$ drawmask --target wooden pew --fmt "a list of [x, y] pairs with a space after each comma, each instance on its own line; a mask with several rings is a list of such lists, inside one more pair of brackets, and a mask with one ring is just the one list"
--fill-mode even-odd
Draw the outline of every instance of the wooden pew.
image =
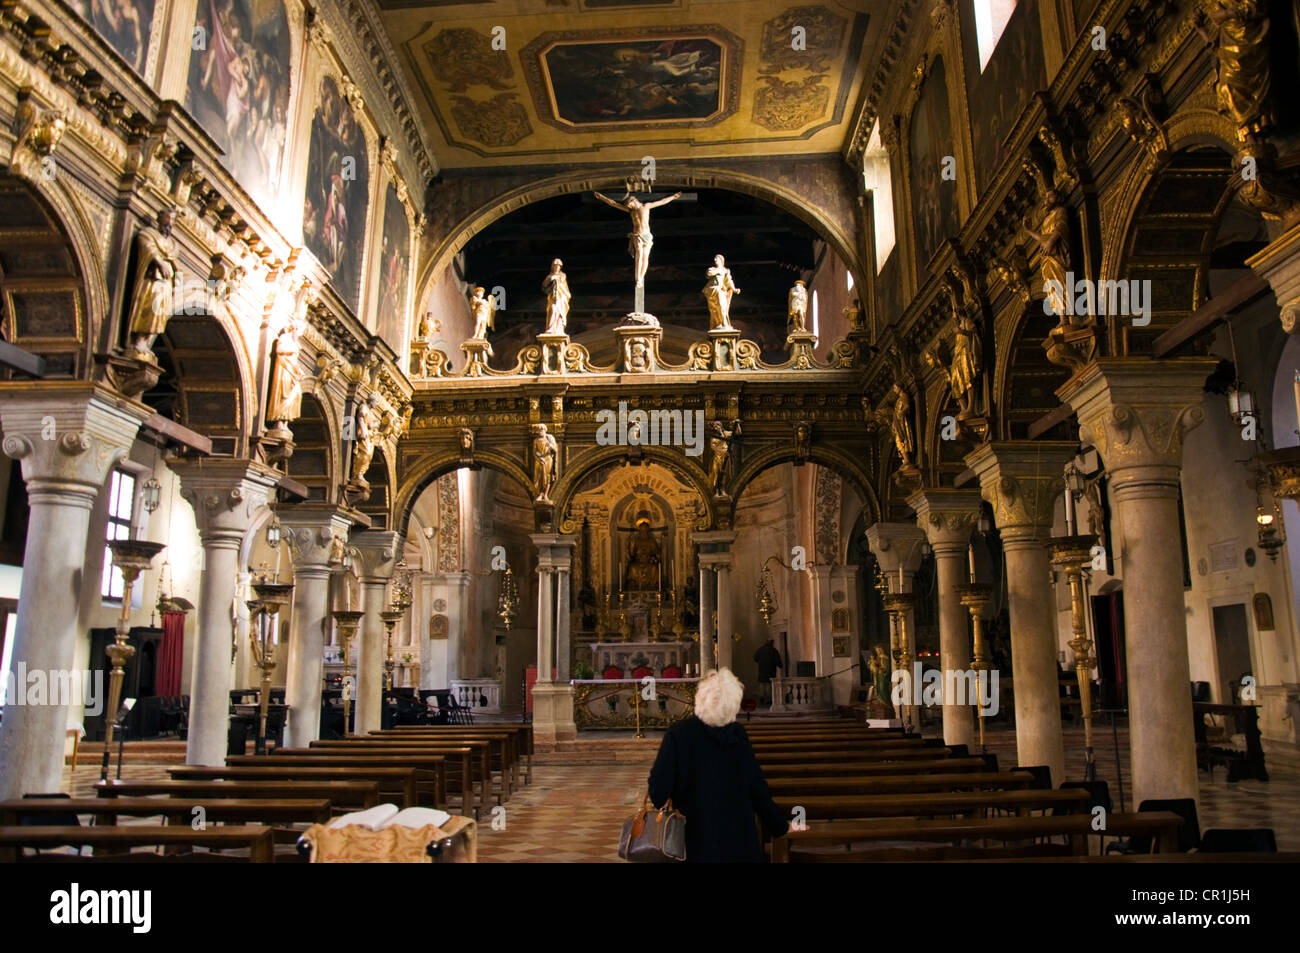
[[832, 747], [836, 748], [853, 747], [865, 750], [891, 748], [929, 748], [944, 747], [940, 739], [926, 739], [918, 736], [902, 737], [863, 737], [850, 733], [797, 736], [778, 735], [750, 738], [751, 745], [756, 749], [787, 749], [791, 750]]
[[[532, 723], [500, 723], [487, 726], [468, 726], [474, 728], [510, 729], [516, 733], [516, 745], [519, 755], [523, 760], [525, 774], [524, 783], [531, 784], [532, 778], [532, 757], [534, 753], [534, 737]], [[463, 730], [467, 726], [445, 725], [412, 725], [408, 726], [396, 726], [392, 729], [376, 730], [370, 731], [371, 735], [395, 735], [411, 733], [422, 733], [434, 736], [453, 733]]]
[[309, 750], [314, 754], [326, 755], [354, 753], [370, 753], [383, 754], [396, 751], [421, 751], [440, 753], [451, 750], [454, 746], [475, 748], [476, 773], [487, 778], [482, 791], [483, 802], [493, 793], [495, 780], [495, 792], [499, 803], [504, 803], [513, 788], [512, 776], [513, 772], [512, 758], [515, 741], [515, 735], [497, 734], [498, 735], [437, 738], [412, 737], [403, 739], [373, 738], [366, 736], [351, 736], [347, 738], [318, 740], [311, 741]]
[[476, 816], [475, 774], [482, 772], [487, 750], [483, 743], [478, 750], [466, 743], [455, 747], [446, 746], [424, 749], [397, 749], [383, 752], [371, 749], [344, 750], [334, 754], [332, 749], [281, 749], [270, 755], [239, 755], [226, 757], [227, 764], [234, 766], [282, 766], [301, 763], [322, 766], [356, 766], [377, 765], [408, 766], [435, 770], [444, 769], [448, 788], [454, 781], [458, 788], [462, 812], [469, 816]]
[[1026, 787], [1033, 781], [1033, 775], [1023, 771], [993, 772], [984, 771], [931, 774], [904, 774], [852, 776], [770, 777], [765, 780], [773, 797], [790, 797], [823, 795], [913, 793], [949, 791], [961, 789], [1014, 789]]
[[[221, 826], [195, 832], [188, 824], [160, 826], [131, 824], [123, 826], [0, 826], [0, 863], [27, 862], [88, 862], [193, 861], [270, 863], [274, 861], [273, 829], [263, 826]], [[180, 847], [202, 847], [211, 850], [248, 850], [248, 856], [208, 853], [158, 855], [154, 853], [126, 853], [133, 848], [147, 846]], [[89, 858], [81, 858], [67, 854], [53, 854], [30, 857], [21, 855], [24, 847], [40, 849], [83, 846], [105, 852]]]
[[438, 807], [446, 801], [439, 793], [440, 780], [436, 771], [411, 767], [339, 765], [296, 765], [258, 766], [235, 765], [221, 766], [179, 766], [168, 769], [169, 776], [176, 780], [190, 781], [201, 780], [268, 781], [303, 780], [325, 780], [334, 781], [357, 780], [378, 782], [382, 793], [399, 801], [399, 807], [429, 806]]
[[760, 764], [765, 778], [782, 777], [849, 775], [873, 775], [969, 772], [982, 770], [988, 763], [984, 758], [976, 756], [953, 757], [916, 760], [866, 760], [856, 755], [850, 760], [813, 760], [806, 762], [794, 761], [764, 761], [760, 758]]
[[788, 815], [796, 807], [803, 808], [808, 819], [849, 819], [902, 816], [913, 817], [944, 814], [965, 815], [992, 809], [1013, 810], [1020, 812], [1058, 808], [1085, 810], [1090, 802], [1090, 792], [1076, 788], [1040, 789], [951, 791], [893, 794], [781, 796], [773, 799]]
[[810, 763], [818, 761], [828, 761], [850, 757], [856, 760], [896, 761], [917, 760], [927, 761], [954, 757], [947, 748], [914, 747], [846, 748], [842, 750], [819, 748], [804, 750], [798, 748], [770, 750], [756, 746], [753, 751], [761, 765], [784, 763]]
[[0, 826], [16, 826], [23, 816], [70, 814], [94, 816], [97, 824], [115, 825], [117, 816], [151, 817], [161, 816], [174, 823], [191, 823], [200, 808], [206, 821], [225, 823], [258, 824], [275, 827], [328, 822], [331, 816], [331, 802], [321, 799], [212, 799], [125, 797], [107, 798], [31, 798], [0, 801]]
[[500, 784], [499, 793], [503, 799], [508, 797], [519, 783], [522, 736], [512, 728], [503, 729], [450, 726], [461, 730], [432, 735], [406, 731], [394, 733], [372, 731], [367, 735], [310, 742], [312, 747], [323, 747], [353, 745], [365, 743], [398, 746], [457, 744], [463, 741], [488, 741], [491, 746], [492, 771], [500, 771]]
[[164, 796], [195, 799], [206, 803], [213, 799], [246, 798], [319, 798], [328, 800], [336, 814], [371, 808], [381, 802], [379, 782], [369, 781], [161, 781], [146, 782], [109, 780], [95, 783], [96, 794], [103, 798], [126, 797], [153, 797]]
[[[1108, 815], [1106, 831], [1092, 830], [1093, 816], [1088, 813], [1064, 815], [947, 819], [917, 819], [844, 822], [834, 821], [809, 824], [806, 830], [793, 831], [772, 841], [772, 859], [774, 863], [790, 863], [792, 849], [803, 847], [845, 845], [891, 841], [946, 841], [981, 840], [1022, 841], [1037, 837], [1066, 836], [1069, 840], [1071, 851], [1078, 855], [1087, 854], [1089, 835], [1119, 836], [1150, 835], [1163, 853], [1176, 850], [1178, 831], [1184, 823], [1183, 817], [1170, 811]], [[820, 861], [867, 860], [881, 859], [881, 854], [868, 851], [848, 854], [806, 855], [800, 860]], [[890, 855], [907, 854], [908, 849], [897, 849]], [[943, 859], [929, 853], [928, 859]]]

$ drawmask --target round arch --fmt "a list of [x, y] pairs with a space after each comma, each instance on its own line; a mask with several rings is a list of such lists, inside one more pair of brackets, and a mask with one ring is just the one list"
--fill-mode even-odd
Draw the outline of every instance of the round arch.
[[[425, 489], [442, 476], [455, 470], [471, 468], [457, 451], [433, 458], [420, 464], [404, 477], [395, 495], [393, 507], [394, 529], [404, 536], [408, 531], [410, 519], [416, 502]], [[491, 469], [511, 478], [526, 490], [532, 485], [528, 475], [513, 458], [499, 452], [476, 450], [473, 459], [473, 467]]]
[[[849, 269], [864, 299], [869, 297], [875, 275], [874, 270], [865, 267], [853, 236], [844, 232], [837, 224], [809, 203], [806, 196], [757, 176], [719, 168], [680, 170], [662, 169], [655, 182], [656, 188], [714, 188], [746, 194], [770, 203], [804, 222], [826, 241]], [[426, 301], [433, 285], [454, 258], [476, 234], [503, 216], [533, 203], [558, 196], [596, 190], [608, 186], [608, 174], [598, 181], [589, 171], [569, 171], [504, 191], [479, 207], [456, 224], [439, 241], [417, 281], [417, 301]]]
[[[0, 310], [8, 318], [10, 340], [20, 344], [24, 338], [43, 338], [38, 350], [47, 360], [48, 375], [86, 379], [91, 373], [89, 354], [98, 347], [97, 337], [108, 311], [108, 288], [96, 232], [62, 175], [46, 181], [42, 176], [26, 177], [7, 167], [0, 174], [0, 203], [4, 208], [0, 230], [0, 251], [4, 251], [5, 265], [0, 270], [0, 286], [7, 289]], [[9, 292], [25, 295], [72, 295], [75, 299], [70, 310], [65, 300], [55, 311], [66, 316], [71, 312], [71, 325], [62, 329], [19, 327]]]
[[[594, 447], [581, 455], [567, 467], [564, 475], [558, 481], [553, 494], [557, 513], [565, 513], [570, 503], [587, 477], [594, 471], [607, 464], [630, 459], [628, 448], [620, 446]], [[718, 514], [705, 472], [699, 465], [693, 463], [679, 450], [663, 447], [646, 446], [638, 448], [646, 460], [660, 464], [683, 480], [701, 498], [710, 528], [714, 526]]]
[[333, 488], [338, 482], [338, 449], [341, 445], [340, 432], [334, 419], [334, 409], [328, 401], [310, 393], [303, 393], [301, 415], [291, 423], [294, 436], [294, 453], [286, 461], [288, 475], [310, 488], [312, 499], [329, 500], [333, 498]]
[[[857, 488], [866, 506], [870, 508], [875, 521], [880, 519], [881, 508], [879, 499], [872, 486], [868, 475], [851, 456], [839, 450], [815, 444], [810, 449], [808, 460], [833, 470], [852, 481]], [[791, 445], [770, 447], [746, 459], [733, 479], [729, 491], [732, 501], [739, 500], [745, 488], [763, 471], [786, 462], [797, 462], [798, 458]]]

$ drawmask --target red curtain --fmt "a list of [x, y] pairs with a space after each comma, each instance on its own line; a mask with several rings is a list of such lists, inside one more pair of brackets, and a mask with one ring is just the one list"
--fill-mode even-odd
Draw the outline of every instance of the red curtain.
[[163, 612], [162, 617], [163, 634], [158, 659], [157, 686], [157, 694], [163, 696], [181, 695], [181, 677], [184, 634], [185, 612], [172, 610]]

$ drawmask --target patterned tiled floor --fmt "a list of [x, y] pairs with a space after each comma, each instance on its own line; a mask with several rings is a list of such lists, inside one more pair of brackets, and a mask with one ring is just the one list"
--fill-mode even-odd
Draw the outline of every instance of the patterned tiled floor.
[[[497, 830], [487, 814], [480, 821], [479, 860], [486, 863], [617, 862], [617, 845], [622, 823], [641, 803], [657, 739], [649, 738], [634, 748], [610, 733], [599, 737], [616, 743], [602, 764], [598, 750], [536, 757], [532, 784], [516, 792], [504, 805], [504, 815], [497, 815]], [[1224, 770], [1217, 770], [1212, 781], [1202, 773], [1200, 787], [1200, 822], [1203, 830], [1215, 827], [1273, 827], [1280, 850], [1300, 851], [1300, 773], [1280, 766], [1270, 766], [1271, 782], [1245, 781], [1228, 785]], [[1109, 730], [1098, 735], [1096, 757], [1099, 778], [1109, 781], [1114, 802], [1119, 806], [1114, 753]], [[74, 776], [66, 768], [64, 788], [79, 796], [91, 795], [100, 766], [81, 762]], [[167, 764], [132, 764], [129, 749], [122, 777], [141, 780], [165, 780]], [[992, 733], [987, 744], [1003, 766], [1015, 765], [1014, 737], [1008, 733]], [[1075, 733], [1066, 731], [1069, 776], [1082, 777], [1082, 743]], [[1118, 737], [1127, 809], [1133, 810], [1126, 739], [1122, 731]]]

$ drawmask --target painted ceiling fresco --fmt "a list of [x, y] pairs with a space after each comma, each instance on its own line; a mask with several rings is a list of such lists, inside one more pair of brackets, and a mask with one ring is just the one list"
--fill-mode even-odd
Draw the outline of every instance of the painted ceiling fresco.
[[664, 159], [725, 154], [806, 154], [838, 151], [859, 94], [867, 62], [854, 51], [873, 49], [884, 18], [871, 16], [880, 0], [794, 4], [777, 0], [563, 0], [378, 0], [381, 16], [434, 138], [440, 164], [447, 168], [517, 163], [640, 160], [645, 154]]

